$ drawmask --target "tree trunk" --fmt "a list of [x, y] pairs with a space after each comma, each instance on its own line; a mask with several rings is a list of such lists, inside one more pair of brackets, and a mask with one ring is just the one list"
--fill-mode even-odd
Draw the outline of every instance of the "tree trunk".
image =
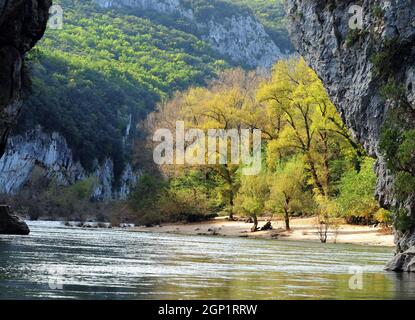
[[324, 187], [324, 196], [328, 196], [329, 191], [330, 179], [329, 158], [329, 150], [327, 133], [325, 132], [320, 132], [320, 137], [323, 143], [323, 161], [324, 179], [324, 184], [323, 189]]
[[317, 171], [315, 167], [315, 164], [310, 155], [307, 152], [307, 163], [310, 167], [310, 169], [314, 183], [321, 195], [325, 195], [325, 191], [321, 182], [318, 176]]
[[229, 220], [232, 221], [234, 220], [233, 214], [234, 202], [234, 194], [233, 190], [232, 179], [228, 171], [228, 176], [229, 178], [228, 182], [230, 190], [229, 199], [230, 211], [231, 209], [229, 216]]
[[288, 195], [284, 193], [285, 197], [284, 212], [285, 214], [284, 219], [285, 217], [285, 222], [286, 230], [289, 231], [290, 229], [290, 220], [289, 213], [290, 197], [286, 196]]
[[289, 212], [287, 211], [285, 211], [285, 222], [286, 230], [289, 231], [290, 229], [290, 225]]
[[229, 205], [231, 206], [228, 219], [229, 221], [233, 221], [236, 219], [233, 216], [233, 204], [234, 206], [233, 200], [233, 196], [231, 196], [229, 201]]
[[251, 228], [251, 232], [256, 232], [258, 229], [258, 222], [257, 215], [254, 215], [253, 218], [254, 222], [254, 226]]

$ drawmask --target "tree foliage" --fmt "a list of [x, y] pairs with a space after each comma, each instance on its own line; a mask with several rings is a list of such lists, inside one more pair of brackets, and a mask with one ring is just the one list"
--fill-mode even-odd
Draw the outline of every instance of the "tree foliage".
[[268, 209], [272, 212], [282, 216], [285, 222], [286, 229], [290, 230], [290, 217], [296, 213], [299, 215], [306, 215], [314, 212], [311, 189], [307, 188], [305, 172], [305, 167], [303, 159], [299, 156], [298, 156], [288, 160], [285, 164], [281, 164], [275, 173], [271, 177], [269, 181], [269, 187], [270, 191], [269, 198], [266, 204]]
[[126, 161], [130, 160], [131, 139], [136, 135], [135, 123], [153, 110], [156, 103], [177, 91], [185, 88], [192, 84], [203, 85], [206, 79], [213, 78], [226, 63], [211, 50], [210, 46], [192, 34], [173, 28], [168, 28], [150, 20], [122, 11], [100, 9], [92, 0], [85, 1], [61, 0], [64, 11], [64, 27], [60, 30], [49, 29], [34, 51], [28, 57], [28, 62], [32, 75], [32, 92], [26, 102], [15, 133], [21, 133], [40, 124], [47, 132], [55, 131], [60, 132], [66, 139], [74, 153], [75, 158], [80, 161], [87, 169], [92, 170], [95, 164], [94, 159], [101, 161], [107, 157], [114, 159], [116, 177], [120, 174]]
[[235, 203], [235, 212], [242, 213], [253, 218], [254, 222], [254, 225], [252, 229], [253, 232], [257, 231], [258, 222], [257, 217], [263, 215], [265, 212], [265, 204], [268, 198], [269, 192], [268, 181], [268, 177], [264, 173], [254, 176], [243, 176], [241, 179], [241, 185], [238, 191]]
[[[325, 231], [329, 225], [337, 224], [340, 217], [357, 218], [351, 222], [372, 221], [379, 208], [374, 198], [376, 178], [372, 168], [374, 162], [364, 156], [361, 146], [354, 142], [316, 75], [301, 58], [277, 62], [270, 77], [253, 72], [246, 72], [240, 69], [227, 70], [206, 87], [194, 87], [175, 95], [173, 99], [160, 104], [158, 110], [150, 116], [147, 129], [150, 137], [157, 128], [168, 128], [173, 131], [176, 121], [184, 121], [186, 128], [197, 128], [203, 132], [214, 129], [260, 129], [262, 133], [262, 148], [264, 156], [261, 174], [252, 177], [242, 175], [241, 164], [231, 163], [229, 156], [228, 162], [220, 165], [207, 165], [185, 166], [181, 165], [165, 166], [161, 168], [169, 181], [173, 181], [189, 170], [196, 171], [212, 183], [207, 189], [216, 193], [209, 192], [209, 199], [215, 198], [217, 211], [253, 216], [255, 231], [258, 217], [266, 214], [282, 216], [289, 230], [291, 216], [317, 215]], [[384, 219], [387, 215], [378, 213], [377, 217]], [[204, 154], [206, 161], [210, 155]]]
[[366, 158], [363, 163], [360, 173], [354, 170], [347, 171], [339, 183], [340, 196], [337, 198], [337, 202], [340, 207], [342, 214], [351, 221], [355, 219], [360, 220], [363, 222], [369, 223], [379, 209], [378, 203], [374, 198], [376, 180], [376, 176], [373, 169], [374, 165], [374, 160], [370, 158]]

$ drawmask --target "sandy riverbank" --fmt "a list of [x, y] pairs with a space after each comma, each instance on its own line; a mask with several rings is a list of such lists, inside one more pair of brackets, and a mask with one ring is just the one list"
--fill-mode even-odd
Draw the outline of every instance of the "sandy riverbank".
[[[252, 224], [241, 221], [229, 221], [224, 218], [218, 218], [212, 221], [197, 223], [191, 223], [187, 224], [181, 223], [167, 224], [162, 226], [150, 227], [135, 227], [130, 231], [143, 232], [152, 232], [171, 233], [191, 235], [211, 235], [229, 237], [236, 237], [259, 238], [265, 239], [269, 238], [281, 240], [304, 241], [314, 241], [319, 242], [316, 226], [316, 218], [291, 219], [291, 226], [292, 230], [288, 232], [284, 230], [284, 225], [282, 221], [272, 221], [273, 230], [251, 233], [250, 230]], [[329, 232], [328, 243], [344, 243], [375, 246], [394, 246], [392, 234], [386, 234], [379, 228], [375, 228], [371, 226], [357, 226], [344, 224], [339, 227], [336, 237], [335, 232]], [[259, 227], [263, 226], [266, 221], [259, 221]]]

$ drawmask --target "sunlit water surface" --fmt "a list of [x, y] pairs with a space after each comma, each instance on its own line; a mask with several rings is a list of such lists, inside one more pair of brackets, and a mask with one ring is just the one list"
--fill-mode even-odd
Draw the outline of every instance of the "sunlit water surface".
[[[34, 222], [29, 224], [32, 231], [29, 237], [0, 236], [0, 299], [48, 299], [52, 298], [77, 299], [344, 299], [382, 299], [415, 298], [415, 275], [388, 273], [383, 271], [384, 264], [392, 257], [392, 249], [346, 245], [322, 245], [318, 243], [310, 243], [246, 239], [129, 232], [120, 230], [87, 230], [64, 227], [61, 223], [43, 222]], [[359, 282], [359, 274], [351, 280], [351, 272], [363, 271], [362, 282]]]

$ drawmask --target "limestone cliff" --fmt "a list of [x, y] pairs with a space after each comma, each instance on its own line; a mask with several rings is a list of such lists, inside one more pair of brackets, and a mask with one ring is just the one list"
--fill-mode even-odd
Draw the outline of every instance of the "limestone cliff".
[[281, 59], [284, 55], [265, 30], [264, 26], [249, 12], [232, 10], [228, 13], [224, 8], [219, 7], [206, 13], [197, 12], [196, 4], [186, 0], [95, 0], [101, 7], [108, 8], [134, 8], [142, 10], [151, 10], [164, 14], [186, 19], [194, 23], [203, 40], [210, 44], [212, 48], [232, 61], [238, 64], [244, 64], [250, 67], [271, 67], [277, 60]]
[[80, 162], [75, 160], [72, 152], [63, 136], [56, 132], [49, 134], [44, 132], [38, 127], [22, 135], [15, 135], [8, 140], [6, 152], [0, 160], [0, 193], [15, 195], [19, 193], [31, 179], [31, 177], [36, 168], [41, 168], [44, 173], [44, 178], [49, 179], [54, 179], [55, 183], [60, 186], [68, 186], [92, 176], [94, 183], [91, 198], [97, 200], [126, 199], [131, 190], [135, 185], [138, 179], [138, 173], [132, 170], [131, 165], [127, 164], [122, 173], [117, 183], [115, 182], [113, 161], [109, 158], [99, 163], [97, 160], [92, 171], [88, 171], [84, 169]]
[[[49, 14], [50, 0], [16, 0], [12, 1], [4, 0], [0, 0], [0, 157], [4, 153], [9, 132], [15, 122], [21, 107], [21, 95], [23, 79], [23, 62], [24, 54], [33, 47], [36, 42], [41, 38], [45, 30]], [[25, 222], [21, 220], [10, 212], [9, 208], [4, 205], [0, 207], [0, 234], [21, 234], [25, 235], [30, 232]]]
[[41, 38], [45, 30], [49, 13], [48, 12], [51, 4], [51, 0], [16, 0], [12, 1], [4, 0], [0, 0], [0, 108], [0, 157], [4, 152], [8, 134], [15, 121], [21, 106], [22, 72], [22, 67], [24, 54], [33, 47], [36, 42]]
[[[387, 167], [387, 162], [379, 148], [380, 137], [389, 113], [394, 112], [394, 101], [384, 97], [385, 83], [392, 80], [399, 84], [399, 88], [403, 88], [403, 98], [414, 110], [415, 102], [415, 0], [378, 1], [370, 0], [358, 1], [287, 0], [286, 5], [289, 16], [289, 30], [294, 46], [321, 78], [331, 98], [356, 139], [361, 142], [369, 154], [378, 158], [376, 168], [378, 175], [377, 197], [384, 207], [404, 209], [409, 218], [413, 219], [415, 212], [415, 202], [414, 191], [403, 200], [396, 197], [394, 193], [394, 184], [396, 177]], [[415, 231], [413, 225], [404, 230], [396, 232], [397, 255], [394, 260], [388, 267], [393, 270], [415, 271]], [[362, 22], [361, 28], [356, 28], [358, 19]], [[362, 11], [361, 20], [357, 14], [359, 7]]]

